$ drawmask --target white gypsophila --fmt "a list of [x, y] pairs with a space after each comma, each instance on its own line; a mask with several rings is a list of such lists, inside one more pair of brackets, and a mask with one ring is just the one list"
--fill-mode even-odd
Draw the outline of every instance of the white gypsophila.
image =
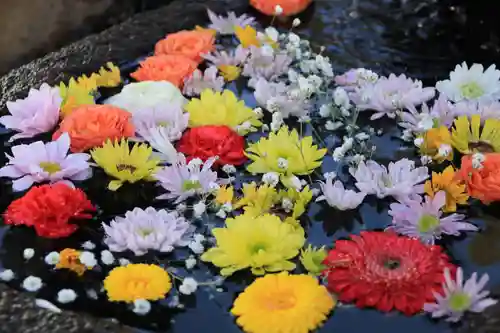
[[231, 212], [233, 209], [232, 204], [229, 202], [225, 202], [227, 203], [224, 203], [221, 207], [222, 210], [226, 212]]
[[76, 292], [72, 289], [62, 289], [58, 292], [57, 297], [57, 301], [58, 303], [65, 304], [73, 302], [77, 297], [77, 296]]
[[344, 140], [343, 144], [339, 147], [335, 148], [334, 152], [333, 153], [333, 157], [335, 161], [340, 161], [345, 155], [353, 146], [354, 140], [353, 138], [344, 138]]
[[80, 253], [79, 259], [81, 263], [89, 268], [91, 268], [98, 265], [97, 261], [94, 254], [92, 252], [86, 251], [84, 251]]
[[326, 180], [331, 179], [335, 179], [337, 176], [336, 172], [330, 171], [332, 172], [325, 172], [323, 175], [323, 176]]
[[32, 248], [26, 248], [25, 250], [24, 248], [23, 255], [24, 259], [27, 260], [31, 259], [34, 255], [35, 254], [35, 250]]
[[89, 240], [85, 241], [82, 245], [82, 248], [87, 250], [91, 250], [95, 249], [96, 245], [92, 242]]
[[33, 276], [29, 276], [23, 280], [22, 286], [26, 291], [31, 292], [35, 292], [39, 290], [42, 286], [43, 284], [42, 280], [38, 277]]
[[445, 157], [449, 155], [452, 151], [452, 147], [450, 145], [446, 144], [443, 144], [439, 146], [438, 151], [438, 155], [442, 157]]
[[133, 312], [139, 315], [145, 315], [150, 312], [151, 309], [151, 305], [149, 301], [144, 299], [136, 299], [138, 300], [134, 300], [134, 303]]
[[283, 158], [278, 158], [277, 163], [278, 168], [279, 168], [283, 170], [287, 170], [288, 168], [288, 160]]
[[330, 120], [327, 120], [326, 124], [325, 122], [325, 129], [332, 131], [336, 130], [343, 126], [343, 123], [340, 121], [334, 122]]
[[266, 184], [271, 185], [269, 186], [275, 187], [278, 183], [280, 178], [278, 173], [274, 172], [267, 172], [269, 173], [265, 173], [262, 177], [262, 181]]
[[106, 265], [110, 265], [114, 264], [115, 260], [115, 259], [112, 253], [108, 250], [103, 250], [101, 253], [101, 262], [102, 262]]
[[338, 87], [337, 87], [334, 92], [334, 104], [340, 107], [349, 108], [350, 106], [350, 101], [349, 97], [347, 93], [344, 88]]
[[254, 96], [259, 106], [266, 108], [271, 113], [280, 112], [283, 118], [287, 118], [291, 116], [301, 117], [302, 116], [308, 115], [310, 108], [310, 102], [299, 93], [294, 95], [294, 89], [282, 82], [271, 82], [263, 78], [259, 78], [255, 84]]
[[324, 104], [320, 106], [319, 111], [319, 115], [323, 118], [327, 118], [331, 116], [333, 110], [331, 105], [329, 104]]
[[236, 172], [236, 169], [234, 165], [226, 164], [224, 166], [223, 164], [222, 171], [225, 172], [227, 174], [231, 174]]
[[299, 18], [295, 18], [292, 22], [292, 26], [294, 27], [298, 27], [301, 23], [300, 19]]
[[195, 242], [203, 242], [207, 239], [206, 238], [203, 234], [197, 233], [195, 234], [194, 234], [193, 238]]
[[0, 273], [0, 280], [7, 282], [11, 281], [14, 277], [15, 276], [14, 272], [10, 269], [6, 269], [1, 272]]
[[181, 294], [189, 295], [194, 293], [195, 292], [196, 292], [198, 285], [197, 281], [194, 278], [188, 277], [184, 279], [180, 287], [179, 288], [179, 292], [183, 293]]
[[294, 205], [292, 201], [288, 198], [283, 198], [281, 203], [281, 207], [286, 211], [284, 212], [290, 212], [293, 208]]
[[59, 263], [60, 259], [60, 255], [58, 252], [54, 251], [52, 251], [45, 256], [44, 260], [46, 264], [51, 265], [56, 265]]
[[196, 218], [200, 218], [205, 212], [206, 210], [206, 206], [205, 202], [201, 201], [199, 201], [199, 202], [193, 205], [193, 211], [194, 215]]
[[205, 250], [203, 244], [200, 243], [202, 242], [192, 241], [188, 246], [193, 253], [198, 254], [202, 254]]
[[118, 261], [121, 267], [122, 266], [126, 266], [130, 264], [131, 263], [128, 259], [124, 258], [120, 258], [119, 260], [118, 258]]
[[227, 218], [227, 212], [222, 209], [219, 209], [216, 213], [215, 215], [220, 218], [223, 219]]
[[197, 261], [195, 257], [191, 256], [185, 260], [185, 265], [186, 269], [190, 270], [195, 267], [195, 266], [197, 263]]

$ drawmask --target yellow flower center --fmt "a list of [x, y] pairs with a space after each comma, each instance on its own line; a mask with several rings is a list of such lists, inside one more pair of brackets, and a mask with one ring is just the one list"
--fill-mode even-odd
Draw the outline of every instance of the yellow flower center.
[[237, 66], [233, 65], [219, 65], [218, 68], [225, 80], [229, 82], [235, 80], [239, 77], [241, 73], [241, 69]]
[[144, 237], [146, 237], [151, 234], [152, 234], [154, 230], [153, 229], [145, 228], [144, 229], [140, 229], [138, 230], [138, 234], [139, 234]]
[[182, 185], [182, 189], [183, 191], [196, 190], [201, 188], [201, 183], [197, 180], [185, 180]]
[[265, 302], [265, 307], [270, 310], [274, 311], [278, 310], [285, 310], [293, 308], [296, 304], [296, 300], [295, 296], [292, 291], [279, 291], [275, 292], [271, 292], [267, 298]]
[[252, 254], [256, 254], [262, 251], [263, 252], [265, 252], [268, 246], [266, 245], [268, 244], [260, 243], [256, 243], [251, 246], [250, 251]]
[[59, 164], [51, 162], [41, 162], [39, 165], [44, 171], [50, 174], [53, 174], [62, 170]]
[[116, 167], [119, 172], [121, 171], [128, 170], [132, 173], [136, 171], [137, 169], [136, 167], [129, 164], [118, 164]]
[[169, 126], [169, 122], [167, 121], [159, 121], [158, 123], [157, 121], [157, 126], [162, 127], [167, 127]]
[[426, 233], [430, 232], [434, 230], [439, 226], [440, 222], [440, 221], [437, 217], [430, 215], [426, 214], [422, 216], [418, 222], [418, 231], [421, 233]]
[[461, 86], [460, 89], [462, 96], [468, 99], [472, 99], [481, 97], [484, 93], [484, 91], [482, 87], [476, 82], [470, 82]]
[[451, 295], [449, 301], [449, 305], [451, 309], [457, 312], [465, 311], [466, 310], [470, 307], [471, 303], [471, 298], [470, 296], [466, 294], [461, 292], [458, 292]]

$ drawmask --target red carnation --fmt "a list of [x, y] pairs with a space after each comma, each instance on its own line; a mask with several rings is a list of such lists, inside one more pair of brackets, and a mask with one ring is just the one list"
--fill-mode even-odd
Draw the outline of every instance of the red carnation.
[[435, 301], [432, 291], [442, 293], [442, 286], [445, 268], [449, 268], [453, 277], [456, 267], [449, 262], [449, 258], [442, 250], [441, 246], [426, 245], [415, 239], [397, 235], [391, 232], [365, 231], [359, 235], [352, 235], [350, 240], [339, 240], [335, 242], [335, 248], [331, 250], [323, 263], [328, 267], [323, 273], [328, 277], [328, 288], [339, 296], [339, 300], [345, 302], [355, 302], [358, 307], [374, 307], [381, 311], [386, 312], [396, 309], [408, 315], [414, 314], [422, 310], [424, 303]]
[[177, 147], [178, 151], [187, 155], [188, 159], [199, 158], [204, 161], [213, 156], [218, 156], [219, 158], [214, 165], [223, 165], [227, 164], [236, 165], [242, 165], [246, 160], [244, 153], [245, 139], [230, 128], [226, 126], [220, 126], [210, 125], [197, 127], [187, 130], [180, 139]]
[[87, 198], [85, 193], [81, 190], [72, 188], [62, 182], [57, 184], [37, 186], [33, 187], [22, 197], [12, 202], [7, 209], [4, 215], [6, 224], [33, 226], [40, 237], [53, 238], [67, 237], [79, 228], [74, 224], [69, 224], [70, 219], [88, 219], [93, 216], [84, 212], [87, 211], [95, 211], [95, 208]]

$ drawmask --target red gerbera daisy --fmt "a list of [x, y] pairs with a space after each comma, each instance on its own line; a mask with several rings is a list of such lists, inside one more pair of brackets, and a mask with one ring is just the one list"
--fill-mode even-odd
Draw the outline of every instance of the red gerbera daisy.
[[424, 303], [434, 301], [433, 291], [441, 292], [444, 279], [443, 271], [448, 267], [453, 273], [456, 268], [453, 264], [449, 262], [449, 257], [443, 252], [441, 247], [422, 244], [419, 240], [397, 235], [391, 232], [380, 232], [371, 231], [363, 232], [359, 235], [352, 235], [350, 240], [339, 240], [335, 242], [335, 248], [330, 251], [323, 263], [328, 267], [323, 273], [327, 276], [329, 289], [337, 294], [341, 302], [356, 302], [357, 307], [374, 307], [381, 311], [387, 312], [396, 309], [408, 315], [414, 314], [422, 310]]
[[89, 211], [95, 211], [95, 208], [82, 190], [70, 187], [62, 182], [57, 184], [37, 186], [33, 187], [22, 197], [12, 202], [7, 209], [4, 215], [6, 224], [32, 226], [40, 237], [53, 238], [67, 237], [79, 228], [76, 224], [69, 224], [70, 219], [88, 219], [93, 216], [84, 212]]

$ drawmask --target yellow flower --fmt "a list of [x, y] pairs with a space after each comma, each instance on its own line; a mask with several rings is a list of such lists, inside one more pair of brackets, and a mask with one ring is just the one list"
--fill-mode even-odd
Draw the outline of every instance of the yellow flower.
[[238, 317], [237, 324], [242, 327], [245, 332], [252, 333], [307, 333], [314, 330], [324, 322], [334, 307], [336, 302], [325, 287], [319, 284], [316, 278], [309, 275], [292, 275], [285, 272], [277, 274], [271, 274], [257, 279], [244, 290], [236, 299], [231, 310], [232, 314]]
[[327, 149], [318, 149], [316, 145], [313, 145], [313, 140], [311, 136], [300, 139], [298, 134], [295, 129], [290, 132], [286, 126], [282, 126], [277, 133], [270, 133], [269, 138], [262, 138], [256, 143], [250, 145], [244, 154], [253, 161], [246, 169], [252, 173], [259, 173], [276, 172], [286, 176], [297, 175], [304, 175], [312, 173], [314, 169], [321, 165], [323, 156], [327, 153]]
[[216, 204], [221, 205], [228, 204], [226, 203], [232, 204], [233, 199], [234, 195], [234, 190], [232, 186], [221, 186], [217, 191], [216, 196], [214, 200]]
[[[445, 160], [452, 160], [453, 156], [453, 151], [451, 148], [451, 136], [448, 128], [444, 126], [441, 126], [437, 128], [432, 128], [425, 132], [421, 138], [423, 141], [420, 147], [420, 151], [421, 155], [426, 155], [431, 157], [439, 163], [443, 162]], [[443, 156], [439, 149], [445, 146], [449, 148], [449, 153]]]
[[446, 191], [446, 204], [443, 210], [445, 212], [455, 212], [457, 208], [457, 204], [466, 205], [469, 196], [466, 190], [466, 185], [460, 180], [455, 177], [456, 172], [452, 166], [449, 166], [441, 173], [432, 172], [432, 180], [427, 180], [424, 185], [424, 189], [426, 194], [433, 198], [436, 193], [440, 191]]
[[171, 288], [171, 281], [168, 274], [164, 269], [157, 265], [139, 264], [129, 264], [129, 265], [114, 268], [104, 280], [104, 289], [106, 290], [109, 301], [116, 302], [122, 301], [131, 303], [139, 299], [149, 300], [154, 301], [159, 300], [164, 298]]
[[92, 84], [84, 80], [82, 85], [78, 84], [74, 78], [71, 78], [67, 86], [61, 82], [59, 86], [60, 94], [63, 100], [61, 106], [61, 113], [63, 117], [69, 114], [77, 107], [81, 105], [88, 105], [95, 104], [94, 97], [88, 87]]
[[211, 262], [216, 266], [221, 268], [221, 275], [228, 276], [239, 270], [250, 268], [254, 275], [263, 275], [266, 271], [275, 272], [295, 269], [295, 264], [288, 260], [297, 256], [305, 241], [303, 229], [294, 227], [287, 223], [283, 223], [278, 216], [268, 214], [257, 216], [253, 216], [246, 213], [226, 220], [226, 228], [213, 228], [213, 234], [217, 242], [217, 246], [206, 251], [200, 258], [204, 261]]
[[242, 47], [247, 48], [251, 46], [261, 47], [261, 44], [257, 36], [257, 32], [254, 28], [249, 25], [244, 26], [246, 27], [236, 26], [235, 27], [235, 33], [238, 39], [242, 45]]
[[221, 73], [221, 74], [227, 82], [230, 82], [235, 80], [238, 79], [241, 73], [241, 69], [239, 66], [233, 65], [220, 65], [219, 64], [218, 69]]
[[253, 183], [243, 185], [243, 195], [241, 199], [235, 203], [234, 207], [237, 209], [243, 207], [246, 212], [254, 216], [262, 215], [266, 213], [270, 212], [271, 208], [279, 201], [279, 196], [277, 192], [274, 188], [269, 185], [262, 185], [258, 187], [255, 182], [251, 182]]
[[496, 119], [489, 119], [485, 120], [482, 130], [480, 130], [481, 124], [481, 120], [479, 115], [472, 115], [470, 122], [467, 116], [458, 117], [454, 122], [454, 127], [452, 130], [452, 145], [463, 154], [469, 154], [477, 152], [481, 152], [485, 153], [492, 152], [500, 152], [500, 121]]
[[75, 272], [80, 276], [87, 270], [87, 266], [81, 263], [79, 259], [81, 252], [71, 248], [66, 248], [59, 253], [59, 261], [56, 265], [56, 269], [68, 269]]
[[323, 247], [319, 248], [314, 248], [309, 244], [307, 248], [301, 251], [300, 261], [306, 270], [313, 275], [316, 276], [320, 275], [321, 273], [326, 267], [323, 262], [327, 255], [327, 251]]
[[206, 89], [201, 93], [200, 98], [194, 98], [185, 106], [185, 110], [189, 113], [189, 127], [195, 127], [209, 125], [225, 125], [232, 128], [243, 135], [256, 130], [256, 127], [260, 127], [262, 124], [258, 118], [259, 116], [250, 108], [246, 106], [244, 102], [237, 99], [233, 92], [229, 90], [225, 90], [221, 93]]
[[122, 186], [124, 182], [134, 183], [141, 180], [153, 181], [152, 175], [156, 170], [160, 159], [151, 157], [152, 152], [152, 148], [144, 144], [135, 143], [130, 151], [128, 140], [122, 139], [120, 143], [116, 142], [114, 144], [109, 140], [101, 147], [93, 149], [91, 153], [93, 160], [109, 175], [118, 179], [113, 180], [109, 183], [108, 187], [111, 191], [115, 191]]
[[294, 188], [289, 188], [285, 192], [284, 190], [280, 191], [281, 200], [286, 199], [290, 200], [293, 205], [292, 218], [296, 219], [304, 213], [306, 209], [306, 205], [312, 200], [313, 194], [309, 187], [310, 186], [305, 186], [302, 191], [298, 191]]
[[95, 79], [97, 87], [114, 87], [118, 86], [121, 82], [121, 76], [119, 68], [112, 63], [108, 62], [105, 67], [101, 67], [98, 73], [92, 74], [91, 78]]
[[218, 32], [214, 29], [205, 28], [198, 25], [195, 26], [195, 31], [202, 32], [206, 32], [210, 33], [215, 37], [217, 33]]

